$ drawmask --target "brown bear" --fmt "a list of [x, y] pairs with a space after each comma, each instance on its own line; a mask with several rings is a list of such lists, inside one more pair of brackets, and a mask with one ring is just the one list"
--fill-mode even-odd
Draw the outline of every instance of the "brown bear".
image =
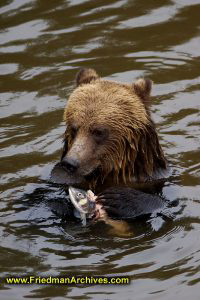
[[145, 182], [150, 180], [159, 178], [167, 168], [167, 163], [160, 145], [155, 126], [150, 114], [149, 105], [152, 86], [151, 80], [142, 78], [133, 83], [127, 84], [101, 79], [94, 69], [81, 69], [76, 76], [76, 84], [77, 86], [70, 96], [64, 112], [64, 118], [67, 127], [65, 132], [63, 153], [60, 164], [65, 171], [65, 180], [68, 185], [88, 186], [91, 188], [118, 185], [127, 185], [132, 186], [136, 182]]

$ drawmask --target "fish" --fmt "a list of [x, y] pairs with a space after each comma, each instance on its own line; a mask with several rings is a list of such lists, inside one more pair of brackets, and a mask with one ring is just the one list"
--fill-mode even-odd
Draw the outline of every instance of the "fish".
[[91, 190], [85, 191], [81, 189], [75, 188], [71, 186], [70, 186], [68, 190], [69, 190], [69, 197], [71, 201], [74, 206], [75, 210], [74, 211], [74, 215], [82, 220], [83, 227], [84, 226], [86, 226], [87, 220], [89, 217], [90, 219], [95, 216], [96, 210], [96, 204], [95, 199], [96, 201], [96, 197], [94, 194]]
[[122, 220], [113, 220], [109, 218], [105, 210], [104, 209], [102, 204], [97, 201], [95, 201], [99, 198], [90, 190], [87, 191], [70, 186], [68, 190], [69, 190], [69, 197], [75, 209], [74, 212], [75, 217], [77, 217], [81, 219], [83, 227], [84, 225], [85, 227], [87, 223], [87, 219], [91, 219], [95, 221], [100, 220], [109, 225], [112, 227], [112, 233], [117, 234], [121, 236], [130, 236], [129, 226], [128, 226], [127, 222], [126, 222]]

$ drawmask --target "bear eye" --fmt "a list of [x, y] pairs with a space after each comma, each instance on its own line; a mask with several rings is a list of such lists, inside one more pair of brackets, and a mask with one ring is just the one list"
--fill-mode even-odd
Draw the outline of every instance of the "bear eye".
[[94, 131], [93, 129], [93, 134], [97, 136], [102, 136], [104, 133], [105, 132], [101, 129], [95, 129]]
[[103, 128], [97, 128], [93, 130], [92, 133], [96, 140], [99, 141], [103, 140], [104, 139], [108, 136], [108, 130]]

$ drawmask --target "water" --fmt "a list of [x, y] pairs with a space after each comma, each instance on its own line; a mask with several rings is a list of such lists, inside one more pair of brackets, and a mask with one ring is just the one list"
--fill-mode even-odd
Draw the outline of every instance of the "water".
[[[1, 15], [0, 48], [1, 62], [0, 66], [1, 88], [0, 104], [1, 140], [0, 148], [1, 152], [0, 185], [1, 190], [0, 213], [0, 230], [1, 234], [0, 249], [0, 261], [1, 277], [31, 274], [40, 276], [95, 275], [130, 275], [131, 284], [124, 286], [56, 286], [29, 285], [17, 286], [0, 284], [0, 298], [5, 300], [29, 298], [42, 299], [150, 299], [199, 299], [200, 283], [200, 240], [199, 236], [200, 224], [200, 198], [199, 194], [200, 176], [199, 132], [200, 62], [199, 49], [200, 45], [199, 30], [200, 0], [170, 0], [149, 1], [111, 0], [90, 1], [70, 0], [44, 1], [34, 0], [1, 0]], [[62, 116], [67, 97], [73, 88], [75, 74], [80, 67], [94, 67], [103, 76], [110, 79], [128, 82], [134, 81], [138, 76], [146, 76], [154, 80], [152, 107], [152, 113], [158, 129], [160, 140], [167, 157], [173, 166], [174, 174], [171, 180], [166, 182], [162, 192], [165, 197], [171, 200], [179, 200], [179, 211], [174, 220], [168, 221], [154, 229], [147, 223], [138, 222], [133, 225], [133, 234], [129, 237], [121, 237], [111, 234], [105, 225], [81, 228], [79, 224], [64, 222], [62, 218], [63, 211], [62, 190], [48, 183], [49, 172], [60, 157], [64, 127]], [[61, 205], [55, 209], [55, 201]]]

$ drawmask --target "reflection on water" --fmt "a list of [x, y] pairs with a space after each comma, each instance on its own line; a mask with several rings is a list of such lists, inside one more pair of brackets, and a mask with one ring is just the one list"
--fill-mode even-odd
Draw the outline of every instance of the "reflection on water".
[[[53, 275], [129, 275], [132, 283], [127, 286], [85, 286], [81, 287], [57, 286], [0, 286], [0, 299], [22, 299], [22, 297], [52, 299], [128, 299], [141, 299], [171, 299], [176, 294], [176, 299], [199, 298], [199, 262], [200, 245], [199, 236], [200, 222], [199, 213], [200, 209], [199, 184], [200, 173], [199, 152], [199, 71], [200, 67], [199, 48], [199, 26], [200, 4], [199, 0], [147, 1], [112, 0], [90, 1], [63, 0], [53, 1], [1, 0], [0, 54], [2, 59], [0, 64], [1, 92], [0, 112], [1, 124], [0, 132], [1, 170], [0, 233], [1, 231], [0, 256], [1, 276], [29, 274], [44, 276]], [[93, 67], [106, 78], [127, 82], [131, 82], [140, 76], [149, 76], [154, 82], [152, 112], [165, 153], [173, 166], [174, 174], [164, 187], [162, 193], [169, 200], [179, 200], [179, 210], [174, 220], [167, 220], [157, 231], [152, 229], [152, 224], [138, 221], [132, 224], [132, 234], [129, 238], [114, 236], [108, 231], [107, 225], [97, 224], [82, 229], [79, 223], [67, 222], [63, 215], [66, 208], [65, 197], [61, 189], [48, 183], [48, 175], [54, 163], [59, 159], [64, 127], [62, 116], [67, 97], [73, 88], [74, 75], [80, 67]]]

